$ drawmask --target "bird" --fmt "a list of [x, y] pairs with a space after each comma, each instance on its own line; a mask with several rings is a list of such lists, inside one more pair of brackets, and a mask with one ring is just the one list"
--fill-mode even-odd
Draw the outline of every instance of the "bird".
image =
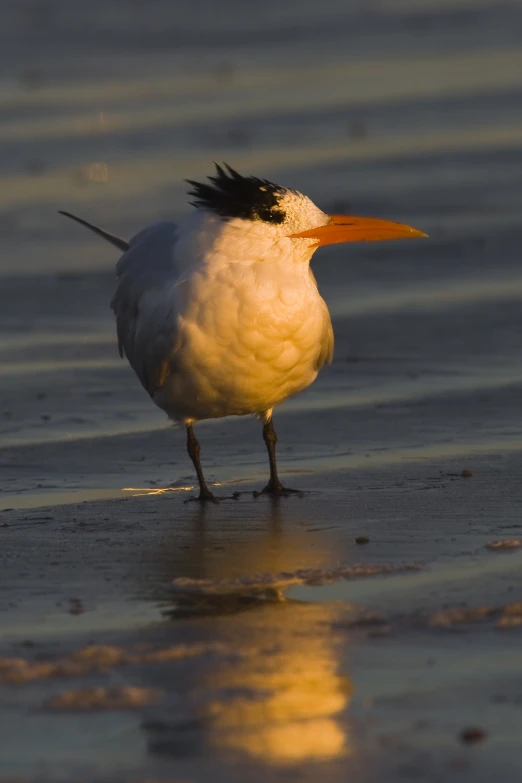
[[154, 403], [174, 422], [186, 428], [187, 450], [196, 473], [200, 493], [192, 499], [204, 502], [220, 502], [206, 484], [193, 425], [202, 420], [233, 416], [254, 415], [260, 419], [269, 462], [268, 485], [254, 495], [287, 496], [295, 492], [280, 482], [276, 460], [277, 435], [273, 423], [274, 408], [311, 385], [324, 365], [333, 362], [334, 336], [329, 310], [319, 291], [309, 262], [319, 247], [335, 243], [386, 240], [427, 236], [424, 232], [397, 222], [377, 218], [325, 213], [303, 193], [255, 176], [244, 176], [227, 164], [215, 164], [215, 173], [202, 182], [187, 180], [194, 210], [178, 223], [163, 221], [144, 228], [127, 241], [65, 210], [59, 213], [89, 228], [123, 252], [116, 266], [117, 285], [110, 305], [115, 315], [119, 354], [127, 360]]

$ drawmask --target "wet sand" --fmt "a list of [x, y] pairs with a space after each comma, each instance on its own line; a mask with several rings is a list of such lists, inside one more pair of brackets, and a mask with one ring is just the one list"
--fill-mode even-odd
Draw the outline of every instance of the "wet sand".
[[[519, 781], [521, 773], [522, 494], [521, 345], [522, 72], [518, 37], [521, 15], [519, 4], [459, 1], [374, 3], [300, 3], [298, 24], [293, 4], [265, 3], [254, 10], [235, 2], [220, 16], [204, 1], [196, 17], [175, 15], [171, 3], [116, 4], [12, 4], [0, 32], [0, 56], [7, 78], [0, 86], [0, 239], [0, 425], [1, 429], [0, 540], [0, 780], [47, 781], [318, 781]], [[112, 249], [55, 215], [66, 208], [127, 237], [155, 218], [178, 217], [186, 210], [182, 177], [205, 177], [213, 158], [305, 191], [324, 209], [396, 218], [429, 232], [430, 241], [322, 249], [314, 258], [313, 270], [334, 318], [335, 361], [309, 390], [275, 412], [281, 476], [306, 494], [275, 503], [251, 495], [266, 482], [267, 465], [259, 424], [253, 418], [210, 422], [197, 426], [205, 470], [220, 494], [241, 496], [204, 509], [182, 502], [192, 494], [194, 478], [181, 433], [152, 404], [117, 351], [110, 302], [116, 256]]]
[[[289, 472], [287, 477], [314, 487], [303, 499], [291, 498], [276, 504], [244, 494], [239, 500], [204, 509], [183, 504], [177, 493], [4, 512], [2, 516], [2, 641], [1, 650], [3, 766], [16, 779], [164, 780], [287, 780], [290, 773], [297, 779], [344, 780], [347, 774], [370, 780], [389, 779], [460, 780], [464, 771], [473, 781], [489, 780], [495, 772], [516, 781], [520, 752], [517, 716], [520, 709], [520, 550], [488, 550], [487, 543], [520, 535], [518, 474], [521, 455], [474, 457], [472, 478], [457, 477], [463, 461], [429, 458], [357, 470]], [[475, 726], [488, 733], [477, 745], [462, 743], [460, 733]]]

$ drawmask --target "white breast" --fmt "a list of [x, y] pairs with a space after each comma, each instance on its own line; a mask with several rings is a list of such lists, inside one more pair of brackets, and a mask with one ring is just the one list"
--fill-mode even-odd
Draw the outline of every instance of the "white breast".
[[309, 268], [310, 249], [291, 240], [282, 238], [275, 243], [255, 226], [251, 234], [245, 236], [244, 221], [231, 222], [205, 254], [204, 262], [194, 265], [173, 290], [174, 305], [178, 315], [176, 356], [173, 371], [154, 395], [154, 401], [175, 420], [211, 418], [264, 412], [302, 390], [314, 381], [321, 366], [332, 357], [333, 338], [329, 315]]

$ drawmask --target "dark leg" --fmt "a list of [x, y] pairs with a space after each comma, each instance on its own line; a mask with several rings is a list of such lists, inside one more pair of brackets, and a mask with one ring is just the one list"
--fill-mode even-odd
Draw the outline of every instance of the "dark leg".
[[200, 461], [200, 446], [195, 436], [192, 424], [187, 424], [187, 451], [194, 465], [198, 479], [200, 492], [198, 497], [193, 499], [205, 502], [210, 502], [219, 503], [219, 499], [214, 496], [208, 488], [205, 481]]
[[276, 453], [277, 435], [274, 428], [272, 417], [264, 424], [263, 431], [263, 438], [268, 452], [270, 472], [269, 482], [267, 486], [270, 490], [279, 492], [284, 488], [277, 475]]
[[296, 490], [285, 487], [280, 481], [277, 473], [276, 452], [277, 435], [274, 428], [271, 416], [265, 423], [263, 429], [263, 438], [268, 452], [270, 471], [270, 477], [267, 486], [260, 492], [254, 492], [254, 496], [256, 497], [262, 494], [269, 494], [275, 496], [284, 496], [292, 493], [301, 494], [300, 490]]

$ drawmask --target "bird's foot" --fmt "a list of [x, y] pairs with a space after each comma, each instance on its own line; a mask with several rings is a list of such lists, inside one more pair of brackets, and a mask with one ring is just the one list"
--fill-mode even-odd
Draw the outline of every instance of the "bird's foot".
[[304, 497], [305, 493], [301, 490], [286, 487], [278, 481], [270, 481], [262, 491], [254, 491], [253, 494], [254, 498], [264, 495], [268, 495], [274, 498], [287, 497], [293, 494], [299, 497]]
[[202, 494], [200, 491], [200, 495], [196, 497], [192, 497], [185, 499], [183, 503], [196, 502], [220, 504], [222, 500], [238, 500], [242, 493], [238, 491], [233, 492], [230, 496], [219, 497], [214, 495], [208, 490]]
[[220, 498], [215, 496], [208, 488], [202, 488], [198, 496], [194, 497], [187, 498], [184, 502], [185, 504], [192, 502], [209, 503], [218, 504], [222, 501]]

